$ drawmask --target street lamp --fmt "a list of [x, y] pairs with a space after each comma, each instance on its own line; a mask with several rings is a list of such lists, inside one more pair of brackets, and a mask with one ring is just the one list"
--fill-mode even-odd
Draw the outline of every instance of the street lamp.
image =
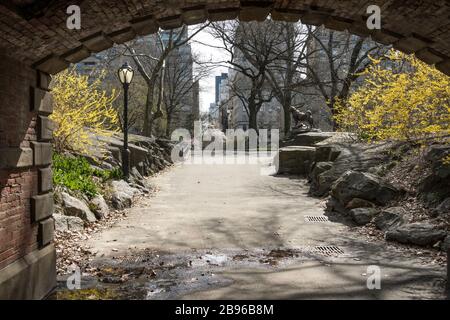
[[122, 169], [125, 180], [128, 181], [130, 168], [129, 169], [130, 156], [130, 152], [128, 148], [128, 92], [129, 86], [133, 79], [134, 71], [130, 65], [127, 62], [120, 67], [118, 71], [118, 75], [119, 79], [123, 86], [124, 94], [124, 106], [123, 123], [124, 143], [122, 153]]

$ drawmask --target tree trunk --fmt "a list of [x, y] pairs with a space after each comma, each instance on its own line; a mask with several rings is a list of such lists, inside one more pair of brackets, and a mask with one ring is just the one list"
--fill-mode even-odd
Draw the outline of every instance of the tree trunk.
[[257, 132], [258, 132], [257, 119], [257, 113], [255, 109], [254, 108], [252, 109], [249, 108], [249, 129], [253, 129]]
[[291, 130], [291, 113], [289, 109], [283, 106], [284, 120], [284, 132], [285, 136], [287, 136]]
[[170, 133], [172, 121], [172, 117], [171, 117], [168, 112], [167, 114], [166, 131], [165, 135], [166, 135], [167, 138], [170, 138]]
[[147, 96], [146, 100], [144, 118], [143, 131], [143, 135], [149, 137], [151, 136], [152, 124], [152, 117], [153, 97], [153, 87], [149, 86], [148, 87]]
[[331, 118], [333, 130], [334, 132], [337, 131], [338, 127], [336, 122], [334, 118], [335, 114], [336, 116], [336, 111], [334, 107], [335, 102], [333, 97], [330, 102], [327, 103], [327, 105], [331, 113]]
[[283, 107], [284, 119], [284, 132], [285, 136], [287, 136], [291, 130], [291, 113], [290, 109], [292, 102], [292, 98], [290, 94], [286, 93], [284, 97], [282, 107]]

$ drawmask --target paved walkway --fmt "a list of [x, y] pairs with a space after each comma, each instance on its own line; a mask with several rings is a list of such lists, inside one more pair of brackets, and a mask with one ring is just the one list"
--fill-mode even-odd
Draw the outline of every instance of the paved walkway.
[[[129, 218], [94, 237], [88, 244], [98, 250], [97, 256], [109, 257], [126, 253], [131, 249], [135, 250], [152, 249], [170, 254], [186, 254], [186, 260], [191, 259], [192, 252], [213, 252], [215, 256], [235, 261], [240, 255], [235, 252], [245, 252], [245, 262], [238, 264], [218, 262], [214, 276], [227, 280], [225, 284], [182, 291], [176, 298], [276, 299], [319, 298], [442, 298], [441, 292], [444, 274], [443, 267], [427, 265], [427, 258], [410, 257], [394, 246], [383, 243], [369, 242], [344, 224], [331, 222], [314, 223], [305, 221], [305, 216], [323, 216], [324, 212], [321, 200], [308, 197], [306, 181], [284, 176], [279, 177], [261, 173], [259, 165], [205, 165], [180, 165], [150, 181], [160, 189], [155, 196], [142, 199], [129, 213]], [[381, 267], [381, 290], [367, 290], [367, 268], [370, 264]], [[317, 246], [337, 246], [345, 253], [334, 256], [301, 253]], [[280, 263], [268, 263], [259, 257], [277, 248], [287, 249], [287, 255], [280, 258]], [[251, 257], [255, 257], [257, 264], [253, 263]], [[297, 254], [288, 254], [292, 250]]]

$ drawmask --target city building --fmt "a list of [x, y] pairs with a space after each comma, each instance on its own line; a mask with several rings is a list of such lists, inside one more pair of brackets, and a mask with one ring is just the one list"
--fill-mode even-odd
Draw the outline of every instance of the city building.
[[78, 74], [86, 75], [90, 75], [99, 69], [99, 66], [103, 64], [102, 63], [104, 60], [104, 55], [100, 53], [96, 53], [98, 54], [92, 54], [91, 56], [80, 62], [75, 65], [75, 70], [76, 70]]
[[[193, 71], [194, 67], [192, 49], [190, 43], [187, 42], [182, 45], [171, 52], [166, 60], [166, 80], [167, 86], [173, 86], [177, 90], [178, 100], [173, 113], [170, 128], [170, 132], [178, 128], [185, 128], [192, 131], [194, 127], [194, 121], [199, 120], [199, 82], [194, 77]], [[170, 38], [185, 42], [188, 37], [188, 28], [184, 28], [184, 33], [180, 35], [182, 28], [179, 28], [172, 31], [168, 30], [164, 30], [160, 32], [161, 38], [166, 46], [170, 40]]]
[[210, 103], [210, 106], [208, 111], [209, 115], [208, 121], [209, 119], [209, 124], [215, 128], [220, 128], [220, 120], [219, 122], [220, 116], [218, 106], [217, 107], [216, 103]]
[[[164, 84], [166, 93], [170, 91], [166, 86], [180, 86], [171, 90], [180, 90], [182, 97], [176, 100], [181, 102], [172, 108], [171, 121], [169, 131], [171, 132], [177, 128], [182, 128], [193, 129], [193, 124], [195, 120], [199, 119], [199, 82], [194, 78], [193, 69], [193, 59], [191, 45], [187, 42], [173, 50], [166, 59], [165, 66], [165, 80]], [[130, 63], [135, 70], [135, 78], [134, 83], [140, 81], [144, 81], [131, 57], [123, 55], [124, 50], [124, 46], [116, 46], [99, 53], [94, 54], [74, 66], [79, 74], [88, 75], [93, 75], [97, 72], [104, 70], [108, 71], [104, 80], [105, 88], [118, 88], [119, 84], [117, 78], [117, 69], [125, 62]], [[166, 47], [171, 39], [176, 39], [179, 41], [185, 41], [188, 36], [188, 28], [179, 28], [172, 30], [161, 30], [158, 35], [154, 34], [137, 38], [132, 43], [133, 47], [137, 53], [142, 53], [157, 57], [161, 51], [159, 36]], [[134, 108], [135, 103], [137, 108], [141, 108], [144, 101], [136, 102], [137, 98], [130, 99], [130, 111]], [[176, 76], [179, 82], [175, 83], [174, 77]], [[132, 95], [133, 88], [130, 88], [130, 94]], [[130, 129], [135, 132], [135, 127]]]
[[228, 98], [228, 89], [227, 85], [228, 79], [228, 73], [220, 73], [222, 74], [215, 77], [215, 102], [210, 104], [209, 115], [210, 125], [218, 129], [225, 130], [228, 126], [228, 111], [226, 106]]
[[222, 82], [228, 78], [228, 73], [223, 73], [220, 75], [215, 77], [215, 103], [218, 104], [220, 97], [221, 86], [223, 86]]

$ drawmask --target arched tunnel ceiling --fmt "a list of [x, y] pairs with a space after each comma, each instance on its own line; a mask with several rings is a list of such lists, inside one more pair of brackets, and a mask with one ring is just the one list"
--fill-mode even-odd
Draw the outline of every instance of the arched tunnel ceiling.
[[[166, 29], [177, 27], [183, 24], [195, 24], [209, 20], [214, 21], [238, 18], [243, 21], [264, 20], [269, 13], [275, 20], [296, 21], [300, 20], [305, 24], [322, 25], [337, 30], [348, 30], [355, 34], [372, 37], [381, 43], [392, 44], [398, 49], [408, 53], [415, 52], [418, 57], [429, 64], [436, 64], [438, 69], [450, 75], [450, 1], [446, 0], [262, 0], [255, 1], [215, 0], [50, 0], [0, 0], [0, 50], [29, 64], [49, 73], [56, 73], [65, 68], [71, 62], [78, 62], [92, 53], [107, 49], [115, 43], [122, 43], [140, 35], [149, 34], [157, 31], [159, 27]], [[369, 30], [366, 26], [367, 15], [366, 8], [374, 3], [381, 8], [382, 18], [382, 30]], [[65, 26], [68, 16], [66, 12], [68, 5], [79, 5], [81, 9], [81, 30], [70, 30]]]

